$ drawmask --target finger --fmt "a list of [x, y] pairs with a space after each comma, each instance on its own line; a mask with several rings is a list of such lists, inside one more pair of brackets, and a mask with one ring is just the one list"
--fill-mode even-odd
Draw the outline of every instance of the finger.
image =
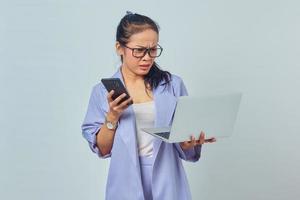
[[189, 141], [184, 141], [183, 144], [184, 149], [189, 149], [193, 147], [195, 142], [194, 143], [195, 139], [191, 137]]
[[186, 141], [182, 142], [183, 144], [189, 146], [193, 146], [193, 145], [196, 141], [194, 137], [195, 136], [191, 136], [189, 141]]
[[126, 106], [127, 104], [128, 106], [133, 104], [133, 100], [131, 96], [130, 98], [129, 98], [124, 102], [126, 102]]
[[197, 145], [196, 140], [194, 136], [192, 136], [191, 139], [191, 146], [196, 146]]
[[114, 90], [112, 90], [108, 93], [107, 98], [107, 99], [109, 103], [113, 101], [112, 97], [114, 93]]
[[203, 131], [200, 132], [199, 140], [206, 138], [205, 137], [205, 135]]
[[112, 102], [112, 106], [114, 107], [118, 105], [122, 99], [126, 97], [127, 96], [126, 93], [124, 93], [120, 95]]
[[129, 105], [131, 105], [133, 101], [132, 102], [132, 98], [130, 98], [126, 100], [121, 103], [117, 106], [117, 109], [122, 109], [122, 110], [126, 109]]
[[216, 138], [212, 137], [213, 138], [205, 139], [205, 143], [211, 143], [216, 142]]
[[205, 135], [203, 131], [202, 130], [199, 137], [199, 141], [198, 144], [203, 144], [205, 141]]

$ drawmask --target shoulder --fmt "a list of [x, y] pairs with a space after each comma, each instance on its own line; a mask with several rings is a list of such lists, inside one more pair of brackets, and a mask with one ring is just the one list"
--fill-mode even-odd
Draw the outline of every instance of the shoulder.
[[106, 91], [104, 85], [100, 82], [96, 84], [92, 87], [92, 95], [95, 96], [99, 97], [103, 96], [104, 92]]
[[100, 82], [98, 83], [93, 86], [93, 90], [101, 90], [105, 89], [105, 88], [102, 82]]
[[174, 96], [179, 96], [188, 95], [188, 93], [184, 83], [181, 77], [177, 75], [173, 74], [171, 74], [171, 78], [170, 85], [172, 86], [173, 92], [176, 95]]
[[170, 80], [170, 84], [175, 90], [181, 88], [184, 84], [183, 80], [180, 76], [173, 74], [171, 74]]
[[174, 84], [179, 84], [183, 83], [183, 81], [181, 77], [177, 75], [173, 74], [171, 74], [171, 83]]

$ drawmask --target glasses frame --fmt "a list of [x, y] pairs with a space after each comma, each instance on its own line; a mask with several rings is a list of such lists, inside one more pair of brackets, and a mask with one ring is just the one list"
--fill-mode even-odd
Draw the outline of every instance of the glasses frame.
[[[160, 53], [158, 54], [160, 55], [152, 56], [151, 57], [150, 52], [153, 48], [154, 47], [150, 48], [146, 48], [142, 47], [142, 48], [141, 47], [137, 48], [132, 48], [125, 45], [121, 45], [124, 46], [126, 48], [130, 49], [132, 52], [132, 56], [136, 58], [142, 58], [147, 54], [150, 56], [148, 57], [155, 58], [159, 57], [162, 53], [163, 51], [163, 49], [158, 43], [156, 49], [161, 49]], [[144, 49], [144, 52], [142, 56], [136, 56], [135, 57], [134, 52], [136, 49], [140, 49]]]

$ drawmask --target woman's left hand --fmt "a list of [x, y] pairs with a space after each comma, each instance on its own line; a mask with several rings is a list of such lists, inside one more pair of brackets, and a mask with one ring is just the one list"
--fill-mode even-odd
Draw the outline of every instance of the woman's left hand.
[[180, 145], [183, 150], [185, 150], [195, 147], [197, 145], [201, 145], [205, 143], [211, 143], [216, 142], [216, 139], [213, 137], [206, 139], [205, 138], [205, 133], [201, 131], [200, 136], [198, 140], [194, 139], [196, 138], [192, 136], [190, 141], [181, 142]]

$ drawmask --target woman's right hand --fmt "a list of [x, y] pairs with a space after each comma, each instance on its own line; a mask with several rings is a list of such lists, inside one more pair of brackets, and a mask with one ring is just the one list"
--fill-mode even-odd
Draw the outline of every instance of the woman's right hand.
[[132, 99], [131, 97], [121, 103], [122, 99], [126, 97], [126, 94], [124, 93], [119, 96], [114, 100], [112, 98], [113, 93], [114, 95], [114, 90], [112, 90], [108, 93], [107, 98], [109, 106], [109, 112], [107, 113], [107, 117], [109, 120], [117, 122], [125, 109], [127, 109], [130, 104], [132, 103]]
[[[121, 100], [125, 97], [126, 97], [126, 93], [119, 96], [114, 100], [112, 98], [113, 93], [114, 95], [114, 91], [113, 90], [108, 93], [107, 98], [109, 106], [109, 109], [107, 114], [105, 117], [107, 121], [112, 122], [116, 124], [119, 120], [119, 119], [123, 112], [130, 104], [132, 100], [131, 98], [127, 99], [124, 101]], [[96, 143], [101, 155], [108, 155], [111, 151], [113, 145], [115, 129], [116, 128], [112, 129], [108, 128], [108, 126], [104, 126], [104, 128], [101, 128], [97, 134], [96, 137], [97, 142]], [[109, 133], [111, 134], [106, 134]]]

